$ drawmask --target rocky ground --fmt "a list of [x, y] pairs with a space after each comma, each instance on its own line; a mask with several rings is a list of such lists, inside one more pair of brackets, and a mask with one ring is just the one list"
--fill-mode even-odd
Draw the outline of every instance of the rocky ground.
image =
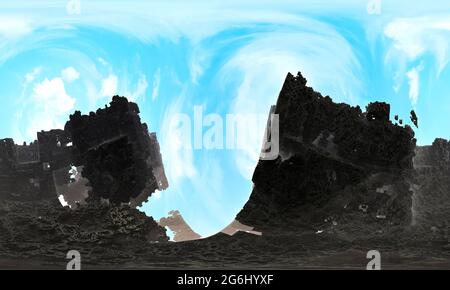
[[[94, 236], [97, 231], [92, 231], [88, 238], [74, 237], [67, 236], [63, 238], [54, 233], [61, 231], [61, 224], [51, 226], [36, 226], [43, 229], [48, 238], [42, 239], [43, 234], [38, 230], [39, 237], [29, 241], [23, 238], [5, 241], [0, 244], [0, 264], [3, 269], [66, 269], [66, 252], [74, 249], [81, 252], [82, 269], [261, 269], [365, 269], [368, 260], [366, 256], [367, 251], [375, 249], [381, 253], [383, 269], [450, 269], [450, 244], [448, 240], [439, 238], [429, 239], [412, 228], [408, 231], [401, 231], [388, 237], [382, 236], [356, 240], [346, 239], [337, 233], [338, 230], [326, 229], [320, 234], [314, 229], [306, 228], [296, 228], [288, 231], [280, 230], [261, 236], [240, 232], [232, 236], [221, 233], [206, 239], [182, 242], [156, 242], [114, 234]], [[21, 230], [17, 224], [15, 230]], [[23, 223], [32, 222], [23, 220]]]
[[166, 230], [158, 225], [155, 221], [136, 209], [125, 207], [114, 207], [104, 204], [94, 203], [82, 206], [75, 210], [64, 207], [56, 199], [52, 201], [21, 202], [17, 201], [0, 201], [0, 256], [13, 260], [20, 259], [21, 263], [29, 260], [40, 259], [57, 259], [65, 256], [68, 251], [72, 249], [81, 251], [87, 256], [91, 255], [99, 258], [98, 253], [103, 253], [103, 249], [107, 249], [106, 255], [115, 256], [119, 258], [128, 257], [127, 253], [116, 250], [124, 246], [132, 245], [137, 248], [145, 247], [150, 243], [167, 242]]

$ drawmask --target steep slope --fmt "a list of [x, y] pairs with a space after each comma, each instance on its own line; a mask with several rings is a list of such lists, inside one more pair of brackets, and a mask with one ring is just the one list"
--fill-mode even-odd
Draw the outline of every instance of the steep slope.
[[400, 126], [390, 122], [390, 105], [383, 103], [370, 103], [364, 113], [359, 107], [352, 107], [346, 104], [335, 104], [328, 96], [324, 97], [306, 85], [306, 81], [299, 72], [298, 76], [288, 75], [279, 96], [275, 110], [279, 117], [279, 156], [274, 160], [260, 160], [253, 175], [254, 188], [249, 201], [238, 215], [237, 220], [267, 234], [273, 232], [290, 230], [295, 231], [304, 228], [337, 232], [349, 239], [386, 233], [396, 226], [410, 225], [411, 219], [412, 192], [410, 185], [413, 174], [412, 158], [414, 154], [415, 142], [413, 130], [408, 126]]
[[444, 238], [450, 241], [450, 142], [442, 139], [436, 139], [431, 146], [418, 147], [416, 150], [416, 155], [414, 159], [414, 166], [417, 173], [417, 177], [412, 188], [414, 192], [413, 199], [413, 214], [412, 223], [434, 238]]

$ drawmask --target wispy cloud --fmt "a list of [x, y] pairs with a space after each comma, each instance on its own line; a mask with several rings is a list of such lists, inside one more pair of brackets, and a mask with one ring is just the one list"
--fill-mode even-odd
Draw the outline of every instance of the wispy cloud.
[[116, 94], [118, 89], [118, 77], [114, 74], [109, 74], [107, 77], [102, 80], [101, 85], [101, 89], [100, 96], [103, 97], [110, 97]]
[[0, 14], [0, 37], [11, 39], [24, 36], [31, 33], [33, 29], [32, 22], [30, 18], [20, 15], [15, 15], [15, 16]]
[[162, 70], [158, 69], [154, 76], [153, 82], [152, 95], [152, 100], [155, 101], [159, 94], [160, 85], [161, 81], [161, 71]]
[[32, 82], [36, 79], [36, 77], [40, 75], [42, 71], [42, 67], [36, 67], [30, 72], [25, 75], [25, 84], [28, 84]]
[[66, 81], [68, 82], [72, 82], [80, 78], [80, 74], [75, 68], [71, 67], [66, 67], [68, 68], [63, 69], [61, 73], [62, 78]]
[[437, 70], [438, 74], [446, 67], [450, 59], [449, 48], [450, 50], [450, 44], [448, 40], [450, 36], [450, 15], [445, 15], [439, 14], [419, 17], [395, 19], [387, 25], [384, 31], [385, 35], [393, 41], [393, 47], [390, 49], [399, 52], [395, 54], [391, 51], [393, 58], [406, 58], [407, 61], [413, 61], [430, 52], [436, 60], [438, 68]]
[[164, 116], [162, 121], [161, 136], [160, 138], [162, 155], [164, 158], [165, 169], [168, 176], [168, 180], [172, 187], [176, 187], [181, 182], [183, 178], [194, 178], [197, 174], [197, 170], [194, 164], [194, 154], [192, 146], [185, 146], [191, 143], [190, 137], [192, 125], [190, 119], [177, 118], [178, 115], [183, 112], [182, 107], [184, 100], [183, 92], [177, 99], [173, 101], [165, 111]]
[[409, 85], [409, 99], [414, 107], [417, 103], [419, 95], [420, 77], [420, 71], [422, 71], [424, 65], [420, 65], [416, 67], [407, 72], [408, 81]]
[[[25, 74], [23, 78], [22, 89], [22, 93], [21, 97], [17, 99], [17, 104], [18, 108], [15, 114], [15, 119], [12, 126], [13, 135], [17, 142], [31, 141], [36, 139], [36, 132], [43, 130], [48, 130], [52, 129], [63, 128], [68, 113], [72, 112], [75, 107], [76, 98], [68, 94], [64, 77], [64, 69], [59, 76], [50, 78], [42, 76], [44, 68], [39, 66]], [[42, 77], [40, 82], [38, 79]], [[24, 128], [19, 127], [24, 126]]]
[[137, 82], [136, 88], [134, 92], [131, 95], [133, 99], [137, 100], [141, 98], [144, 99], [148, 86], [148, 84], [146, 76], [143, 73], [139, 78]]
[[47, 130], [59, 128], [62, 129], [64, 124], [65, 115], [73, 110], [75, 105], [76, 100], [66, 92], [64, 81], [61, 77], [50, 79], [50, 80], [46, 78], [41, 82], [35, 85], [31, 97], [31, 105], [33, 108], [33, 112], [28, 116], [29, 120], [29, 124], [26, 130], [26, 136], [28, 140], [34, 140], [36, 137], [36, 132], [43, 130]]

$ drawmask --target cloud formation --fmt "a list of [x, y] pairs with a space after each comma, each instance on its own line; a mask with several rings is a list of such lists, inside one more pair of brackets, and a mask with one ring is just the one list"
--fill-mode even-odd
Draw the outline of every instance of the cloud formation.
[[116, 94], [117, 94], [118, 86], [118, 78], [117, 76], [113, 74], [109, 74], [109, 76], [103, 79], [101, 83], [101, 90], [100, 95], [103, 97], [110, 97]]
[[409, 61], [413, 61], [429, 53], [435, 58], [438, 68], [437, 70], [439, 74], [447, 65], [450, 59], [449, 48], [450, 50], [450, 43], [448, 40], [450, 36], [450, 14], [445, 15], [439, 15], [425, 16], [410, 18], [402, 18], [396, 19], [386, 25], [384, 32], [387, 37], [393, 40], [393, 48], [399, 52], [401, 57], [405, 58]]
[[26, 129], [26, 136], [28, 140], [34, 140], [36, 137], [36, 132], [43, 130], [58, 129], [62, 129], [64, 125], [64, 121], [67, 113], [71, 112], [74, 109], [76, 100], [66, 92], [64, 81], [61, 77], [50, 79], [47, 78], [33, 87], [31, 98], [31, 107], [33, 107], [33, 111], [28, 115], [29, 123]]
[[420, 71], [424, 68], [422, 67], [424, 66], [420, 65], [416, 67], [407, 72], [408, 81], [409, 85], [409, 99], [414, 107], [417, 103], [419, 95], [420, 77]]
[[11, 16], [9, 15], [1, 15], [0, 28], [0, 37], [8, 39], [12, 39], [25, 36], [31, 33], [33, 29], [32, 21], [27, 17], [20, 15]]
[[61, 75], [64, 80], [70, 83], [71, 82], [75, 81], [75, 80], [79, 79], [80, 75], [80, 74], [77, 70], [72, 67], [68, 67], [63, 70], [62, 69]]
[[36, 77], [40, 75], [42, 71], [42, 67], [37, 67], [32, 70], [32, 71], [27, 73], [25, 76], [25, 84], [27, 84], [33, 82], [36, 78]]
[[152, 101], [155, 101], [159, 94], [160, 85], [161, 81], [161, 71], [159, 68], [154, 76], [152, 92], [151, 99], [152, 97]]
[[147, 77], [143, 74], [141, 74], [138, 79], [137, 82], [135, 90], [131, 92], [126, 92], [125, 95], [129, 97], [130, 100], [136, 102], [140, 101], [144, 102], [145, 101], [145, 97], [148, 86]]

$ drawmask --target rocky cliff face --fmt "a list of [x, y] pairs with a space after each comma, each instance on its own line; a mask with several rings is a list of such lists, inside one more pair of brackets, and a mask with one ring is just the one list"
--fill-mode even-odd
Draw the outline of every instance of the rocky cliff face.
[[113, 204], [127, 203], [131, 202], [135, 205], [139, 205], [146, 200], [156, 189], [163, 190], [169, 185], [165, 176], [158, 144], [155, 133], [149, 133], [147, 124], [141, 122], [139, 109], [136, 103], [130, 102], [124, 97], [114, 96], [109, 106], [86, 115], [82, 115], [80, 111], [74, 112], [65, 126], [65, 131], [73, 143], [72, 156], [72, 162], [77, 166], [83, 166], [82, 176], [88, 180], [92, 190], [89, 191], [89, 198], [96, 200], [107, 199]]
[[359, 107], [352, 107], [346, 104], [336, 104], [327, 96], [323, 96], [306, 85], [306, 81], [299, 72], [298, 76], [288, 75], [279, 96], [276, 106], [275, 113], [279, 115], [279, 142], [280, 154], [276, 160], [260, 160], [253, 175], [254, 188], [249, 201], [238, 215], [236, 219], [247, 225], [253, 226], [265, 234], [283, 229], [296, 231], [303, 228], [337, 232], [349, 238], [387, 232], [394, 226], [403, 226], [411, 223], [411, 209], [413, 192], [410, 188], [410, 181], [413, 175], [413, 165], [412, 160], [416, 143], [413, 130], [408, 126], [400, 126], [390, 122], [390, 105], [383, 103], [373, 103], [368, 105], [364, 113]]
[[442, 139], [436, 139], [431, 146], [418, 147], [416, 150], [416, 155], [414, 159], [414, 166], [417, 173], [415, 181], [412, 188], [414, 192], [412, 212], [413, 216], [412, 223], [434, 238], [443, 237], [449, 239], [450, 231], [450, 142]]

